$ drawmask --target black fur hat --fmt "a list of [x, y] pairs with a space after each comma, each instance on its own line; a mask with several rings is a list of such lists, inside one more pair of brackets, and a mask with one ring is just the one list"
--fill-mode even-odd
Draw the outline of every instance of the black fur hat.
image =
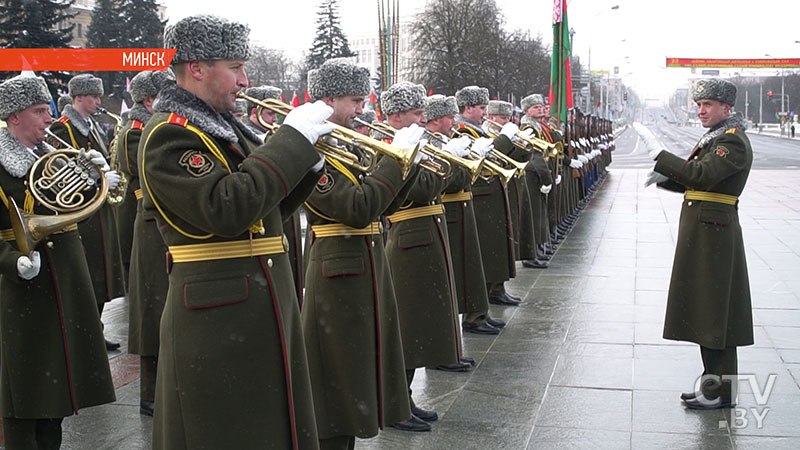
[[166, 27], [164, 33], [164, 48], [176, 48], [176, 53], [171, 64], [201, 61], [243, 59], [248, 59], [250, 55], [249, 44], [249, 34], [250, 30], [247, 25], [231, 21], [224, 18], [212, 15], [195, 15], [183, 19], [171, 26]]
[[481, 88], [477, 86], [467, 86], [457, 91], [455, 95], [456, 100], [459, 107], [479, 105], [484, 105], [488, 104], [490, 98], [488, 88]]
[[435, 94], [426, 98], [425, 115], [427, 120], [430, 121], [449, 115], [455, 115], [459, 113], [456, 98], [452, 96], [446, 96], [439, 94]]
[[388, 89], [381, 94], [381, 105], [382, 113], [388, 116], [392, 114], [407, 111], [425, 107], [426, 92], [424, 86], [404, 81], [394, 84]]
[[78, 95], [97, 95], [102, 96], [104, 92], [102, 79], [87, 73], [78, 75], [70, 79], [68, 83], [68, 87], [69, 95], [74, 98]]
[[325, 61], [319, 68], [308, 72], [308, 91], [311, 98], [317, 100], [327, 97], [358, 96], [366, 96], [370, 91], [369, 72], [367, 68], [357, 66], [347, 58], [336, 58]]
[[693, 93], [693, 101], [697, 102], [698, 100], [707, 99], [717, 100], [732, 106], [736, 103], [737, 89], [735, 85], [727, 80], [719, 79], [704, 79], [698, 81]]
[[44, 79], [40, 77], [25, 75], [18, 75], [0, 84], [0, 120], [6, 120], [11, 114], [25, 109], [33, 105], [44, 103], [48, 104], [53, 100], [47, 88]]

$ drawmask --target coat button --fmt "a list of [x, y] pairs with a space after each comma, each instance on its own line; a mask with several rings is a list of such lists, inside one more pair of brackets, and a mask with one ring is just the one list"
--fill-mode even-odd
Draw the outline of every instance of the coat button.
[[268, 267], [271, 268], [273, 267], [273, 261], [270, 257], [267, 262]]
[[441, 218], [439, 217], [436, 218], [437, 223], [441, 223]]
[[692, 206], [692, 201], [689, 201], [687, 204], [687, 206]]
[[467, 202], [464, 202], [463, 205], [463, 207], [467, 207]]
[[375, 247], [375, 244], [374, 239], [371, 243], [371, 246], [374, 247]]
[[47, 247], [51, 249], [54, 248], [54, 243], [51, 241], [47, 241], [46, 246], [47, 244]]

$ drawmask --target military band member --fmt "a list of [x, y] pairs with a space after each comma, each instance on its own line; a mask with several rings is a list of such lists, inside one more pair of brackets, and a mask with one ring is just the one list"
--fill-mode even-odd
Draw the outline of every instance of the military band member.
[[[538, 259], [534, 229], [531, 198], [528, 189], [527, 183], [524, 176], [514, 177], [508, 186], [509, 200], [514, 235], [515, 251], [516, 260], [521, 261], [524, 267], [533, 268], [544, 268], [548, 266], [547, 262]], [[487, 117], [490, 122], [484, 122], [484, 128], [494, 133], [500, 131], [494, 124], [502, 126], [510, 122], [513, 112], [513, 107], [511, 103], [492, 99], [487, 105]], [[518, 153], [521, 162], [528, 162], [531, 158], [531, 152]]]
[[144, 71], [136, 75], [131, 81], [129, 91], [136, 104], [128, 111], [127, 119], [118, 136], [118, 147], [120, 154], [120, 167], [129, 179], [128, 192], [129, 198], [119, 207], [118, 226], [121, 232], [127, 221], [122, 211], [128, 208], [129, 203], [133, 204], [135, 215], [132, 220], [131, 265], [129, 275], [129, 308], [128, 353], [140, 355], [140, 413], [152, 416], [155, 396], [160, 321], [168, 288], [168, 280], [165, 256], [167, 251], [156, 225], [155, 218], [152, 214], [145, 215], [141, 200], [143, 194], [140, 186], [138, 156], [138, 150], [143, 129], [154, 113], [153, 104], [159, 91], [173, 82], [166, 71]]
[[72, 104], [72, 97], [68, 94], [63, 94], [58, 98], [57, 102], [57, 106], [58, 114], [62, 115], [65, 107]]
[[17, 76], [0, 84], [0, 120], [7, 121], [7, 128], [0, 128], [0, 237], [0, 340], [0, 410], [2, 414], [6, 449], [58, 449], [62, 441], [61, 420], [83, 408], [113, 402], [115, 396], [96, 305], [80, 236], [74, 225], [50, 235], [37, 245], [31, 255], [24, 255], [18, 250], [11, 227], [8, 207], [11, 198], [28, 213], [52, 215], [51, 211], [31, 198], [26, 183], [32, 166], [38, 157], [55, 150], [44, 142], [45, 130], [52, 122], [49, 108], [51, 97], [42, 79], [30, 76]]
[[[504, 286], [505, 281], [516, 276], [513, 233], [507, 190], [497, 176], [487, 181], [479, 179], [473, 184], [472, 190], [475, 208], [483, 212], [476, 216], [478, 230], [481, 241], [481, 251], [484, 271], [490, 303], [513, 306], [519, 305], [520, 299], [507, 293]], [[488, 140], [487, 135], [481, 126], [484, 120], [489, 99], [488, 89], [475, 86], [468, 86], [457, 91], [455, 96], [459, 107], [459, 114], [456, 119], [458, 133], [470, 135], [475, 138], [484, 138]], [[515, 148], [509, 137], [519, 130], [512, 122], [505, 125], [493, 142], [494, 148], [506, 154], [511, 154]]]
[[[397, 305], [382, 234], [381, 215], [392, 213], [403, 203], [416, 178], [416, 170], [404, 179], [400, 165], [391, 157], [383, 156], [371, 173], [361, 173], [328, 156], [322, 176], [305, 206], [310, 228], [307, 240], [311, 242], [307, 255], [306, 294], [302, 316], [307, 345], [321, 449], [353, 449], [355, 437], [366, 438], [374, 436], [386, 426], [409, 419], [411, 415], [406, 384], [404, 359]], [[343, 128], [353, 128], [355, 117], [363, 112], [364, 96], [370, 92], [369, 71], [344, 59], [331, 59], [308, 74], [309, 93], [314, 100], [322, 100], [335, 109], [330, 120]], [[393, 142], [401, 148], [412, 147], [423, 133], [417, 126], [418, 131], [406, 128], [398, 131]], [[358, 149], [347, 147], [353, 154], [362, 155]], [[424, 421], [418, 420], [420, 426], [429, 427]]]
[[282, 234], [283, 220], [296, 210], [316, 184], [323, 162], [311, 143], [332, 129], [323, 123], [331, 109], [320, 103], [304, 105], [288, 114], [281, 128], [260, 147], [258, 136], [232, 115], [237, 92], [248, 85], [244, 65], [249, 55], [248, 26], [214, 16], [202, 15], [188, 17], [165, 29], [164, 47], [177, 49], [172, 62], [177, 82], [161, 91], [154, 106], [155, 112], [143, 132], [139, 156], [144, 208], [155, 216], [168, 251], [169, 287], [161, 323], [153, 444], [154, 450], [244, 448], [317, 449], [318, 445], [304, 342], [285, 238]]
[[736, 99], [736, 86], [727, 80], [709, 79], [698, 81], [693, 94], [701, 124], [708, 129], [686, 160], [665, 150], [653, 140], [648, 140], [648, 150], [656, 161], [654, 169], [646, 184], [657, 183], [659, 187], [684, 194], [667, 306], [663, 338], [693, 342], [699, 344], [704, 368], [704, 375], [698, 391], [681, 395], [686, 407], [693, 409], [731, 408], [736, 404], [737, 347], [753, 344], [753, 323], [747, 265], [738, 212], [738, 199], [746, 184], [753, 158], [752, 150], [741, 119], [730, 114]]
[[365, 135], [370, 135], [370, 129], [364, 124], [371, 124], [377, 120], [377, 116], [374, 110], [366, 109], [356, 118], [359, 120], [356, 120], [353, 129], [358, 132]]
[[[548, 218], [548, 195], [551, 191], [554, 183], [553, 175], [540, 151], [534, 151], [531, 156], [531, 160], [526, 167], [526, 180], [531, 198], [533, 214], [535, 225], [535, 235], [539, 251], [538, 256], [546, 258], [547, 253], [553, 254], [550, 247], [550, 230]], [[538, 119], [543, 117], [544, 99], [540, 94], [532, 94], [520, 100], [520, 106], [525, 114], [521, 120], [523, 130], [530, 127], [534, 130], [534, 136], [543, 140], [544, 134], [541, 130], [541, 124]]]
[[[408, 192], [407, 202], [398, 211], [387, 218], [390, 224], [386, 246], [386, 252], [391, 270], [400, 321], [407, 381], [412, 414], [428, 423], [439, 419], [435, 411], [427, 411], [416, 406], [410, 394], [416, 368], [442, 365], [454, 370], [467, 371], [472, 369], [472, 365], [460, 361], [462, 350], [457, 308], [444, 210], [440, 200], [445, 181], [443, 176], [430, 170], [422, 170]], [[426, 90], [422, 85], [402, 82], [393, 85], [381, 94], [381, 110], [387, 118], [386, 124], [397, 130], [414, 124], [423, 125]], [[413, 420], [394, 424], [395, 428], [415, 430], [417, 424]]]
[[[115, 208], [110, 205], [105, 205], [91, 218], [78, 225], [81, 239], [86, 251], [86, 258], [89, 266], [96, 301], [101, 317], [105, 303], [125, 295], [125, 277], [121, 250], [117, 230]], [[97, 150], [108, 160], [109, 156], [105, 139], [102, 129], [92, 115], [98, 112], [104, 90], [102, 80], [90, 74], [82, 74], [74, 77], [68, 82], [69, 94], [72, 98], [72, 104], [64, 107], [61, 118], [51, 124], [50, 131], [76, 149], [84, 148]], [[55, 148], [63, 148], [61, 141], [51, 137], [47, 141]], [[119, 343], [106, 341], [108, 350], [114, 350], [120, 347]]]
[[[302, 307], [304, 284], [304, 268], [302, 252], [303, 248], [302, 241], [300, 208], [286, 219], [283, 225], [283, 231], [289, 242], [289, 248], [288, 252], [299, 305]], [[258, 104], [247, 101], [247, 117], [243, 122], [262, 138], [266, 138], [268, 129], [259, 121]], [[245, 94], [258, 100], [265, 100], [269, 99], [280, 100], [282, 90], [276, 87], [266, 86], [251, 87], [245, 90]], [[277, 112], [263, 107], [260, 112], [261, 121], [268, 125], [275, 125], [277, 118]]]

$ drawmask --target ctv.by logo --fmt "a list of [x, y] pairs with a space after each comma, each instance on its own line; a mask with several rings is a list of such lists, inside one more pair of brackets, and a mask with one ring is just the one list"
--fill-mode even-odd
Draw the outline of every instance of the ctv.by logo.
[[[768, 375], [762, 389], [756, 374], [723, 375], [722, 380], [724, 386], [730, 386], [732, 402], [736, 402], [739, 383], [748, 382], [757, 406], [747, 408], [737, 406], [731, 409], [730, 425], [732, 429], [743, 429], [749, 426], [750, 420], [755, 420], [757, 429], [762, 429], [766, 417], [769, 411], [768, 402], [774, 388], [777, 375], [773, 373]], [[719, 383], [719, 377], [705, 375], [698, 378], [696, 385], [696, 392], [701, 392], [701, 385], [711, 383]], [[701, 402], [715, 403], [718, 399], [711, 400], [699, 395], [697, 400]], [[719, 421], [719, 428], [726, 428], [727, 424], [725, 419]], [[752, 414], [752, 419], [747, 418]]]

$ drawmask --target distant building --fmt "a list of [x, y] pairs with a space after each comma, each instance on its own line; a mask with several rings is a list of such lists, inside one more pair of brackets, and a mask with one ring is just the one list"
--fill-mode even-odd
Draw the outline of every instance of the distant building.
[[[74, 25], [72, 32], [72, 39], [69, 46], [83, 48], [86, 46], [88, 29], [92, 18], [96, 2], [95, 0], [75, 0], [68, 12], [76, 14], [69, 20], [64, 22], [58, 26], [61, 28], [66, 28], [70, 25]], [[161, 21], [166, 20], [166, 11], [167, 7], [162, 4], [158, 4], [158, 14]]]
[[[370, 69], [372, 76], [376, 76], [380, 68], [380, 36], [376, 26], [370, 31], [360, 31], [347, 36], [349, 47], [356, 54], [355, 61], [357, 65]], [[394, 80], [399, 81], [407, 80], [410, 74], [412, 57], [411, 50], [411, 16], [400, 17], [400, 26], [398, 52], [399, 56], [398, 67], [399, 74]]]

